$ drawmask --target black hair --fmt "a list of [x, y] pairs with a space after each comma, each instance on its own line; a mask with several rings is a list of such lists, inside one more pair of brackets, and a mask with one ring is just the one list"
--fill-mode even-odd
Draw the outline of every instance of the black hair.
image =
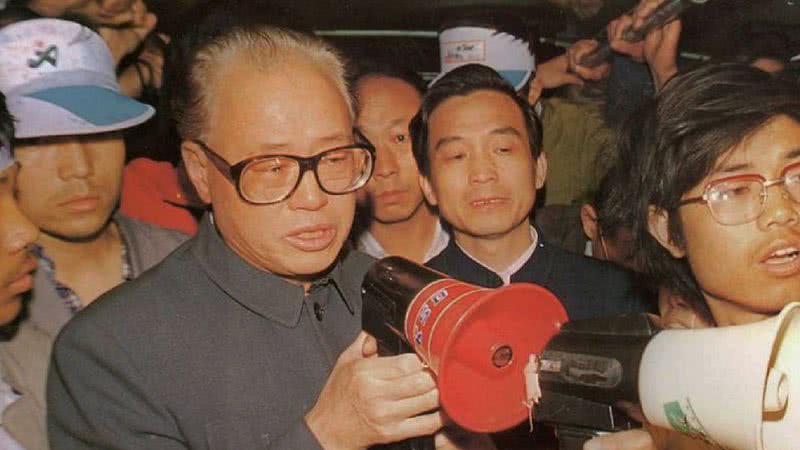
[[0, 92], [0, 144], [9, 146], [12, 155], [13, 157], [14, 124], [14, 120], [7, 108], [4, 95]]
[[618, 168], [615, 166], [610, 168], [600, 181], [597, 188], [591, 196], [589, 203], [595, 209], [597, 216], [597, 225], [602, 235], [608, 237], [612, 237], [616, 236], [619, 230], [631, 227], [632, 220], [630, 206], [614, 187], [616, 182], [621, 175]]
[[441, 103], [454, 96], [466, 96], [478, 91], [486, 90], [498, 92], [507, 96], [518, 106], [523, 117], [528, 135], [529, 147], [534, 159], [539, 157], [542, 147], [542, 126], [540, 120], [526, 100], [519, 96], [510, 84], [492, 68], [478, 64], [469, 64], [459, 67], [449, 72], [430, 87], [423, 97], [420, 109], [410, 123], [410, 132], [414, 156], [420, 172], [425, 178], [430, 176], [428, 140], [430, 116]]
[[4, 10], [0, 10], [0, 28], [22, 21], [40, 18], [42, 17], [24, 6], [8, 4]]
[[427, 87], [424, 80], [417, 72], [406, 66], [394, 62], [381, 59], [363, 59], [352, 64], [348, 71], [349, 75], [349, 83], [354, 89], [358, 82], [365, 78], [373, 76], [382, 76], [401, 80], [409, 84], [422, 96], [425, 92]]
[[352, 63], [348, 70], [348, 84], [350, 88], [354, 106], [356, 111], [360, 109], [358, 103], [357, 93], [358, 85], [361, 81], [367, 78], [380, 76], [399, 80], [406, 83], [418, 92], [420, 96], [424, 95], [427, 87], [424, 80], [417, 72], [406, 66], [385, 59], [367, 58]]
[[672, 78], [657, 98], [648, 102], [623, 125], [617, 144], [619, 158], [616, 170], [615, 195], [621, 196], [620, 201], [629, 205], [638, 266], [656, 283], [669, 288], [687, 300], [698, 313], [713, 324], [708, 306], [685, 258], [675, 258], [649, 234], [649, 215], [652, 207], [669, 213], [668, 231], [670, 240], [678, 247], [685, 248], [685, 239], [677, 210], [684, 195], [712, 173], [728, 151], [777, 116], [784, 115], [800, 123], [800, 92], [797, 84], [775, 78], [760, 70], [742, 64], [727, 63], [705, 65]]
[[738, 31], [735, 35], [731, 53], [727, 56], [730, 61], [745, 64], [751, 64], [761, 58], [768, 58], [787, 63], [790, 57], [793, 55], [791, 42], [788, 36], [784, 33], [778, 30], [765, 30], [747, 29], [743, 31]]

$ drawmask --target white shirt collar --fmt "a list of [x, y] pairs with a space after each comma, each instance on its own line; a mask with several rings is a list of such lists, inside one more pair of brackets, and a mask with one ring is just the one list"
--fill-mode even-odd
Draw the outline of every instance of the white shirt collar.
[[458, 245], [462, 252], [477, 263], [500, 277], [504, 285], [510, 284], [510, 277], [514, 274], [531, 258], [538, 244], [538, 234], [536, 230], [533, 226], [529, 226], [532, 242], [528, 249], [524, 252], [504, 270], [498, 272], [488, 266], [470, 254], [456, 241], [456, 245]]
[[[357, 249], [377, 259], [380, 259], [389, 256], [385, 250], [375, 237], [368, 231], [364, 231], [358, 238], [356, 242]], [[430, 246], [424, 258], [425, 263], [443, 251], [449, 243], [450, 239], [449, 233], [445, 230], [437, 219], [434, 235]]]
[[584, 255], [589, 257], [593, 257], [593, 253], [592, 242], [591, 240], [587, 240], [584, 250]]

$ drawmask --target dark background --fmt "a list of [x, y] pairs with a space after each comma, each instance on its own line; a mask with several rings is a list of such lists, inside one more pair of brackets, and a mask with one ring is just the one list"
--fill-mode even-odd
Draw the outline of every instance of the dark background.
[[[563, 8], [548, 0], [494, 0], [486, 1], [451, 0], [240, 0], [252, 9], [275, 7], [283, 8], [299, 24], [318, 30], [412, 30], [435, 31], [450, 9], [466, 7], [492, 9], [497, 8], [519, 15], [548, 42], [556, 40], [563, 44], [595, 35], [612, 19], [636, 5], [637, 0], [602, 0], [603, 5], [597, 14], [588, 18], [580, 18], [570, 8]], [[741, 41], [745, 31], [775, 32], [800, 54], [800, 0], [709, 0], [703, 5], [691, 9], [684, 14], [684, 29], [680, 49], [686, 53], [707, 56], [720, 56]], [[436, 70], [436, 41], [430, 38], [382, 38], [366, 39], [338, 38], [332, 39], [344, 45], [363, 45], [363, 41], [370, 41], [375, 51], [391, 52], [396, 50], [407, 58], [409, 49], [419, 48], [420, 70]], [[183, 25], [181, 18], [194, 5], [204, 0], [148, 0], [148, 4], [160, 17], [160, 26], [164, 31], [173, 32]], [[430, 61], [429, 47], [433, 49], [433, 61]], [[347, 44], [357, 39], [361, 44]]]
[[[597, 35], [609, 21], [636, 6], [639, 0], [493, 0], [485, 1], [463, 0], [146, 0], [148, 7], [159, 15], [159, 30], [172, 34], [193, 25], [192, 7], [211, 2], [226, 9], [231, 2], [243, 7], [248, 17], [271, 21], [276, 10], [284, 17], [276, 22], [321, 32], [354, 59], [364, 56], [394, 59], [420, 72], [430, 80], [439, 70], [439, 51], [436, 33], [443, 19], [464, 8], [481, 11], [497, 10], [519, 16], [541, 38], [536, 50], [538, 61], [547, 60], [576, 40]], [[792, 52], [783, 59], [800, 53], [800, 0], [708, 0], [705, 4], [686, 11], [683, 16], [684, 26], [681, 41], [682, 62], [688, 66], [699, 57], [725, 57], [734, 49], [748, 44], [752, 32], [774, 34]], [[146, 156], [159, 160], [178, 161], [177, 140], [168, 114], [159, 114], [160, 120], [149, 121], [139, 133], [129, 135], [129, 157]], [[582, 19], [571, 8], [556, 6], [555, 1], [571, 2], [601, 2], [602, 6], [594, 16]], [[373, 30], [420, 31], [416, 36], [376, 36]], [[368, 32], [369, 36], [331, 36], [331, 32], [348, 31]], [[156, 98], [145, 97], [145, 101], [158, 106], [160, 112], [167, 106]], [[800, 75], [800, 63], [794, 63], [791, 73]]]

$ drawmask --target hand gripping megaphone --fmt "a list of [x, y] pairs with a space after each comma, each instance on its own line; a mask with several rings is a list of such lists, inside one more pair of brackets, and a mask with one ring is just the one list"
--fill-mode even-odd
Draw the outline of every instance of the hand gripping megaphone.
[[442, 274], [399, 257], [387, 257], [374, 264], [365, 277], [362, 288], [364, 294], [362, 320], [364, 329], [378, 340], [380, 353], [393, 354], [414, 351], [436, 375], [442, 407], [451, 419], [464, 428], [480, 432], [492, 432], [510, 428], [528, 417], [527, 396], [523, 371], [529, 355], [541, 352], [547, 342], [567, 320], [567, 314], [555, 296], [544, 288], [530, 284], [517, 284], [498, 289], [488, 289], [455, 280]]
[[569, 431], [559, 438], [561, 449], [577, 448], [597, 430], [615, 431], [632, 426], [612, 405], [622, 400], [640, 402], [648, 422], [702, 439], [729, 450], [796, 450], [800, 441], [800, 304], [789, 305], [776, 317], [750, 325], [696, 330], [657, 330], [644, 315], [567, 322], [567, 316], [556, 297], [544, 288], [529, 284], [516, 284], [497, 289], [486, 289], [457, 281], [399, 257], [388, 257], [375, 264], [364, 279], [363, 328], [377, 338], [383, 354], [415, 351], [436, 375], [442, 408], [460, 426], [478, 432], [498, 432], [525, 420], [530, 412], [530, 356], [534, 355], [542, 397], [532, 412], [535, 420], [552, 423]]

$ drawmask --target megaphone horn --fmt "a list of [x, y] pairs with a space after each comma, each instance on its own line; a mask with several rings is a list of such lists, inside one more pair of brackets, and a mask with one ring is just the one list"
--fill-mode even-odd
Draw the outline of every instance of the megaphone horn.
[[414, 350], [436, 375], [441, 405], [450, 418], [463, 427], [478, 432], [494, 432], [509, 428], [524, 420], [529, 414], [524, 371], [530, 355], [540, 353], [548, 341], [568, 319], [562, 305], [551, 292], [539, 286], [521, 283], [494, 289], [488, 289], [462, 282], [399, 257], [387, 257], [372, 266], [362, 285], [364, 296], [363, 319], [364, 329], [376, 337], [383, 350], [392, 353]]
[[697, 437], [729, 450], [796, 450], [800, 441], [800, 303], [789, 304], [777, 317], [747, 325], [691, 330], [665, 330], [655, 336], [645, 349], [639, 374], [639, 394], [644, 414], [651, 423]]

